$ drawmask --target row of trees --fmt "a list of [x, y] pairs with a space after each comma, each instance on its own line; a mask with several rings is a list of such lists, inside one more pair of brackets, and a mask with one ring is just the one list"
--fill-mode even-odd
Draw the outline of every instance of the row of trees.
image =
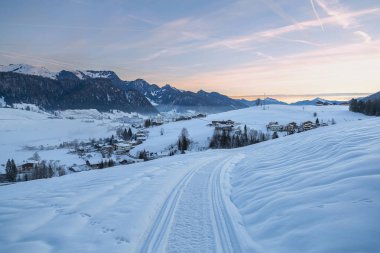
[[17, 179], [17, 167], [13, 159], [12, 160], [8, 159], [6, 165], [6, 175], [8, 180], [12, 182], [15, 182]]
[[353, 112], [357, 112], [362, 113], [366, 115], [373, 116], [380, 116], [380, 99], [374, 100], [369, 100], [365, 101], [354, 99], [353, 98], [350, 102], [349, 110]]
[[131, 140], [133, 136], [133, 134], [131, 128], [128, 128], [128, 131], [125, 127], [124, 129], [122, 128], [118, 128], [116, 131], [116, 135], [120, 138], [126, 141]]
[[116, 164], [114, 160], [112, 159], [108, 159], [108, 162], [107, 160], [103, 160], [99, 163], [98, 168], [101, 169], [102, 169], [115, 166]]
[[243, 131], [239, 130], [232, 133], [232, 129], [227, 128], [219, 129], [215, 129], [212, 137], [210, 143], [210, 148], [217, 149], [221, 148], [225, 149], [241, 147], [249, 145], [268, 140], [272, 138], [278, 138], [277, 132], [273, 133], [273, 137], [268, 133], [264, 133], [260, 131], [252, 130], [245, 125]]
[[54, 176], [55, 174], [55, 169], [53, 169], [53, 165], [51, 163], [47, 165], [45, 161], [40, 162], [42, 163], [35, 164], [31, 172], [33, 173], [29, 174], [29, 178], [28, 179], [28, 174], [25, 174], [24, 179], [24, 181], [47, 178], [50, 178]]
[[21, 181], [26, 181], [33, 180], [37, 179], [50, 178], [54, 176], [61, 176], [66, 175], [66, 171], [63, 167], [58, 165], [54, 163], [47, 163], [46, 161], [42, 161], [33, 165], [33, 168], [23, 171], [19, 173], [16, 165], [13, 159], [8, 159], [6, 166], [6, 175], [8, 180], [12, 182]]
[[190, 143], [189, 135], [187, 129], [185, 128], [183, 128], [179, 136], [177, 144], [178, 150], [182, 152], [180, 153], [185, 153], [185, 151], [189, 149]]

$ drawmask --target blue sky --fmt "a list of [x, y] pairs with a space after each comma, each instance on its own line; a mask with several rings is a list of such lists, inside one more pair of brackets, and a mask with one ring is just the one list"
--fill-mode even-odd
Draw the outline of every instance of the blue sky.
[[129, 0], [98, 1], [82, 0], [61, 1], [54, 0], [3, 0], [0, 9], [0, 64], [23, 63], [46, 67], [51, 70], [78, 69], [114, 70], [122, 79], [130, 80], [140, 78], [161, 85], [168, 83], [180, 88], [192, 90], [215, 90], [229, 95], [272, 94], [305, 94], [371, 92], [380, 91], [380, 27], [380, 2], [376, 0], [238, 0], [181, 1], [167, 0], [160, 1], [146, 0], [135, 1]]

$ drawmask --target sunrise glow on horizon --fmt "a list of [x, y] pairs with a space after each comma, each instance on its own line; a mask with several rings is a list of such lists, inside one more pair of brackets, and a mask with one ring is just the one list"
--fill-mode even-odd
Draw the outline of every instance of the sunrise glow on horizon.
[[325, 94], [330, 97], [347, 97], [376, 92], [380, 87], [380, 31], [378, 27], [380, 20], [380, 2], [371, 0], [310, 0], [300, 1], [250, 0], [174, 1], [170, 0], [160, 1], [145, 0], [141, 1], [96, 1], [82, 0], [60, 1], [7, 1], [2, 2], [0, 13], [0, 64], [23, 63], [46, 67], [52, 71], [82, 69], [113, 70], [124, 80], [144, 79], [161, 86], [168, 83], [180, 89], [215, 91], [234, 97], [247, 97], [263, 94], [277, 94], [277, 98], [285, 94], [284, 100], [290, 102], [297, 96]]

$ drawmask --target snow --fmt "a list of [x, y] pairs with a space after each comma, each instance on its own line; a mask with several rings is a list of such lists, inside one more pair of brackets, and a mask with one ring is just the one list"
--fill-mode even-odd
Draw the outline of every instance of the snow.
[[157, 106], [160, 105], [156, 103], [152, 100], [147, 97], [146, 98], [153, 106]]
[[[64, 118], [54, 118], [51, 114], [7, 108], [0, 108], [0, 120], [1, 124], [0, 131], [1, 140], [0, 145], [0, 164], [4, 164], [9, 159], [14, 158], [16, 163], [19, 164], [31, 157], [36, 150], [29, 150], [24, 147], [27, 146], [37, 148], [43, 146], [45, 150], [37, 150], [43, 160], [58, 160], [63, 164], [71, 165], [80, 161], [77, 156], [71, 154], [67, 154], [68, 149], [62, 150], [47, 150], [46, 147], [58, 145], [64, 141], [83, 140], [87, 141], [90, 138], [100, 138], [109, 137], [115, 133], [115, 128], [121, 124], [107, 118], [111, 115], [115, 118], [118, 114], [111, 114], [103, 115], [95, 110], [72, 110], [60, 112]], [[4, 166], [0, 166], [0, 173], [4, 170]]]
[[[176, 144], [177, 140], [182, 128], [187, 128], [190, 137], [196, 144], [195, 149], [208, 147], [209, 142], [208, 138], [212, 136], [213, 131], [213, 127], [206, 126], [214, 120], [226, 120], [230, 119], [240, 124], [243, 128], [245, 123], [249, 128], [266, 132], [266, 126], [270, 121], [275, 121], [281, 124], [286, 124], [292, 122], [300, 123], [309, 120], [314, 121], [318, 118], [321, 123], [330, 121], [333, 117], [338, 124], [341, 124], [361, 119], [369, 118], [361, 114], [350, 112], [347, 106], [305, 106], [283, 105], [269, 105], [265, 111], [260, 107], [252, 107], [215, 114], [209, 115], [205, 118], [190, 120], [180, 121], [156, 127], [149, 128], [149, 136], [146, 142], [132, 150], [132, 153], [136, 154], [140, 151], [145, 149], [151, 152], [160, 152], [165, 150], [171, 145]], [[161, 128], [164, 128], [164, 135], [161, 135]], [[314, 112], [318, 113], [316, 118], [313, 116]]]
[[[73, 174], [62, 177], [25, 182], [0, 187], [0, 252], [230, 252], [379, 252], [380, 214], [380, 144], [380, 118], [369, 118], [334, 107], [319, 110], [320, 119], [334, 117], [339, 124], [231, 150], [211, 150], [180, 155], [159, 159], [148, 162]], [[211, 116], [207, 119], [226, 117], [249, 120], [254, 125], [275, 119], [280, 122], [308, 118], [315, 108], [305, 108], [305, 114], [300, 110], [283, 107], [276, 110], [272, 107], [269, 111], [241, 110]], [[199, 129], [189, 129], [190, 135]], [[176, 126], [177, 122], [166, 126]]]
[[250, 236], [248, 251], [265, 252], [376, 252], [380, 251], [380, 244], [376, 237], [379, 232], [380, 210], [380, 169], [378, 165], [380, 161], [379, 152], [380, 131], [376, 125], [380, 124], [380, 119], [371, 119], [344, 125], [337, 125], [300, 134], [291, 138], [279, 138], [275, 146], [272, 142], [262, 143], [260, 148], [253, 146], [246, 149], [253, 158], [241, 162], [231, 175], [232, 193], [231, 199], [240, 213], [246, 232]]
[[0, 66], [0, 72], [12, 72], [24, 74], [40, 76], [52, 79], [57, 79], [56, 75], [58, 74], [56, 72], [52, 72], [47, 69], [44, 67], [39, 67], [33, 66], [26, 64], [9, 64], [11, 65], [4, 66]]
[[[137, 119], [141, 123], [144, 116], [134, 113], [126, 113], [115, 110], [110, 113], [102, 113], [94, 109], [86, 110], [73, 110], [57, 111], [53, 115], [42, 111], [33, 104], [18, 104], [14, 106], [25, 109], [29, 106], [31, 111], [6, 108], [0, 108], [0, 136], [4, 136], [0, 144], [0, 174], [4, 169], [4, 165], [7, 159], [13, 158], [18, 165], [29, 158], [37, 151], [43, 160], [59, 160], [62, 165], [80, 164], [80, 160], [75, 154], [67, 154], [67, 149], [54, 152], [45, 147], [58, 145], [65, 141], [72, 141], [76, 139], [80, 141], [88, 141], [90, 137], [95, 139], [109, 137], [116, 134], [116, 129], [121, 126], [128, 127]], [[204, 118], [167, 123], [156, 127], [148, 128], [147, 140], [130, 151], [132, 155], [136, 155], [144, 149], [150, 152], [157, 152], [158, 155], [167, 153], [170, 146], [176, 145], [181, 129], [186, 127], [193, 142], [191, 147], [193, 151], [203, 150], [207, 148], [214, 128], [207, 125], [213, 120], [224, 120], [231, 119], [239, 123], [242, 128], [245, 123], [248, 127], [266, 132], [266, 125], [271, 121], [278, 121], [280, 125], [294, 121], [298, 123], [307, 120], [316, 121], [312, 114], [316, 112], [320, 122], [335, 119], [339, 125], [368, 118], [361, 114], [349, 112], [347, 107], [341, 106], [304, 106], [270, 105], [265, 111], [258, 107], [254, 107], [210, 115]], [[169, 118], [173, 116], [170, 112], [164, 116]], [[34, 149], [25, 149], [25, 146], [34, 147]], [[39, 150], [42, 145], [45, 150]], [[164, 135], [160, 135], [163, 128]]]
[[[6, 66], [4, 66], [0, 65], [0, 72], [12, 72], [24, 74], [40, 76], [56, 80], [59, 72], [53, 72], [44, 67], [39, 67], [26, 64], [10, 64]], [[71, 72], [78, 77], [80, 79], [84, 79], [85, 77], [92, 78], [109, 78], [111, 74], [110, 71], [92, 71], [88, 70], [86, 71], [82, 71], [77, 70]]]
[[35, 105], [36, 104], [20, 103], [14, 103], [13, 102], [12, 107], [16, 109], [29, 110], [35, 112], [37, 112], [44, 113], [39, 106]]
[[73, 73], [80, 79], [84, 79], [85, 77], [92, 78], [110, 78], [108, 77], [112, 74], [105, 71], [81, 71], [77, 70], [72, 72]]
[[5, 101], [4, 97], [0, 97], [0, 107], [5, 107], [7, 105]]

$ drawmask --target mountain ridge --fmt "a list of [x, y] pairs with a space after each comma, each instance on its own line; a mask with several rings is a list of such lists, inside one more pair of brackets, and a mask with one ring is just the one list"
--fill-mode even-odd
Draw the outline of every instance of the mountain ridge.
[[50, 79], [60, 81], [65, 81], [69, 80], [75, 82], [82, 80], [106, 79], [111, 81], [112, 85], [117, 88], [126, 92], [136, 91], [143, 95], [150, 104], [155, 106], [161, 112], [176, 110], [181, 112], [190, 110], [200, 112], [209, 113], [213, 113], [244, 108], [248, 105], [216, 92], [206, 92], [201, 90], [197, 92], [187, 91], [178, 89], [168, 84], [161, 87], [155, 84], [151, 84], [142, 79], [137, 79], [133, 81], [125, 81], [120, 79], [114, 71], [100, 71], [90, 70], [82, 71], [78, 70], [72, 71], [62, 70], [58, 72], [52, 72], [43, 67], [36, 67], [25, 64], [12, 64], [12, 65], [0, 67], [0, 72], [9, 72], [27, 75], [39, 76]]
[[132, 90], [126, 91], [118, 88], [113, 85], [111, 80], [102, 78], [88, 79], [81, 80], [73, 78], [72, 76], [58, 80], [34, 75], [22, 74], [15, 72], [0, 72], [0, 97], [3, 97], [6, 103], [10, 105], [16, 103], [28, 103], [37, 105], [47, 110], [84, 109], [96, 109], [100, 111], [106, 111], [114, 109], [130, 112], [138, 112], [144, 114], [154, 114], [158, 113], [157, 109], [142, 95], [138, 92]]

